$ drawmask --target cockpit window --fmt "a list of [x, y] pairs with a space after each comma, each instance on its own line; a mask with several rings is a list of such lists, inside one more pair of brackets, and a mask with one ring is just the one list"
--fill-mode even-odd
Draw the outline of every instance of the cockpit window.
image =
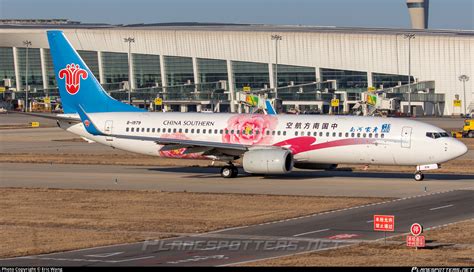
[[449, 134], [446, 132], [428, 132], [427, 131], [426, 136], [430, 138], [437, 139], [443, 137], [449, 137]]

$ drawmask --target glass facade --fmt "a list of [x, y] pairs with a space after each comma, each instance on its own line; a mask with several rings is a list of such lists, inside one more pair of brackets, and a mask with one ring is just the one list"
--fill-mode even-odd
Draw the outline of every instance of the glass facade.
[[227, 69], [227, 65], [225, 60], [207, 59], [199, 59], [198, 57], [197, 61], [199, 74], [200, 83], [215, 82], [222, 80], [228, 80]]
[[337, 80], [338, 89], [366, 89], [368, 87], [367, 72], [357, 71], [343, 70], [329, 69], [321, 68], [321, 76], [323, 81], [332, 80]]
[[250, 87], [253, 89], [260, 89], [264, 88], [265, 83], [270, 88], [269, 79], [269, 73], [268, 64], [264, 63], [257, 63], [247, 62], [233, 61], [232, 63], [235, 88], [239, 90], [246, 86]]
[[99, 68], [97, 51], [78, 51], [79, 54], [83, 60], [97, 79], [99, 80]]
[[57, 86], [56, 77], [54, 71], [54, 67], [53, 65], [51, 56], [50, 51], [49, 49], [44, 49], [44, 59], [45, 63], [46, 77], [47, 81], [46, 84], [47, 88], [53, 88]]
[[15, 77], [14, 63], [13, 52], [13, 48], [9, 47], [11, 48], [0, 47], [0, 81], [1, 79], [0, 85], [3, 86], [3, 79], [7, 79], [7, 78], [11, 79], [12, 88], [16, 86]]
[[161, 85], [160, 59], [159, 55], [136, 54], [132, 54], [132, 62], [133, 64], [136, 88], [140, 88], [153, 87], [157, 86], [157, 83]]
[[[296, 85], [307, 83], [315, 82], [316, 80], [315, 67], [304, 67], [300, 66], [282, 65], [278, 64], [278, 87], [290, 85], [291, 80], [295, 86]], [[273, 64], [273, 69], [275, 74], [275, 64]]]
[[[28, 83], [30, 90], [37, 89], [43, 89], [43, 84], [41, 68], [40, 49], [38, 48], [28, 48]], [[18, 48], [17, 54], [18, 52], [19, 71], [21, 82], [22, 87], [23, 91], [26, 84], [26, 79], [25, 75], [26, 71], [26, 48]]]
[[123, 81], [128, 81], [128, 53], [121, 53], [103, 52], [102, 55], [103, 70], [104, 78], [104, 84], [119, 83]]
[[[381, 73], [373, 73], [372, 75], [373, 83], [374, 87], [379, 88], [381, 84], [382, 86], [383, 84], [383, 88], [395, 87], [396, 86], [401, 82], [402, 85], [408, 84], [408, 75], [383, 74]], [[414, 82], [414, 78], [412, 77], [411, 76], [411, 80], [412, 84]]]
[[192, 84], [194, 81], [193, 66], [192, 62], [192, 58], [188, 57], [166, 56], [164, 57], [167, 80], [168, 86], [179, 85], [183, 85], [188, 83], [189, 80]]

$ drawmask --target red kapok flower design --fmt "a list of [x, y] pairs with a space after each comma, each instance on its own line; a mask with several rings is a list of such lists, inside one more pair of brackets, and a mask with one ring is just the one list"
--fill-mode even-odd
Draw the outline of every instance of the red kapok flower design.
[[273, 130], [277, 127], [278, 120], [276, 116], [258, 114], [250, 115], [241, 114], [230, 118], [227, 123], [225, 130], [222, 136], [222, 141], [225, 143], [234, 143], [248, 145], [254, 145], [271, 144], [273, 137], [271, 134], [267, 135], [267, 130]]
[[[197, 153], [184, 154], [186, 148], [182, 148], [178, 149], [165, 151], [159, 151], [160, 155], [160, 156], [172, 158], [176, 158], [195, 159], [204, 159], [204, 158], [201, 154]], [[159, 137], [164, 138], [168, 138], [185, 140], [189, 140], [191, 138], [186, 137], [183, 133], [174, 133], [170, 134], [163, 134]], [[162, 145], [160, 148], [161, 149]]]

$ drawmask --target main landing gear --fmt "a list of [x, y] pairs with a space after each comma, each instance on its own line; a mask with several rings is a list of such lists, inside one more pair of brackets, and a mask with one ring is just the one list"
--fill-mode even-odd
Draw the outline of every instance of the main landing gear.
[[230, 164], [221, 168], [221, 176], [224, 178], [233, 178], [237, 177], [238, 173], [238, 169], [232, 164]]

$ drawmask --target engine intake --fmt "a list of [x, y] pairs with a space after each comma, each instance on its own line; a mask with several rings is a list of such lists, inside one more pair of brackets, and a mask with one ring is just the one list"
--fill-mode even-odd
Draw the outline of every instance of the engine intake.
[[292, 171], [294, 162], [292, 153], [288, 150], [276, 149], [261, 149], [257, 150], [252, 150], [245, 152], [243, 158], [243, 165], [244, 171], [249, 173], [256, 174], [284, 174]]

